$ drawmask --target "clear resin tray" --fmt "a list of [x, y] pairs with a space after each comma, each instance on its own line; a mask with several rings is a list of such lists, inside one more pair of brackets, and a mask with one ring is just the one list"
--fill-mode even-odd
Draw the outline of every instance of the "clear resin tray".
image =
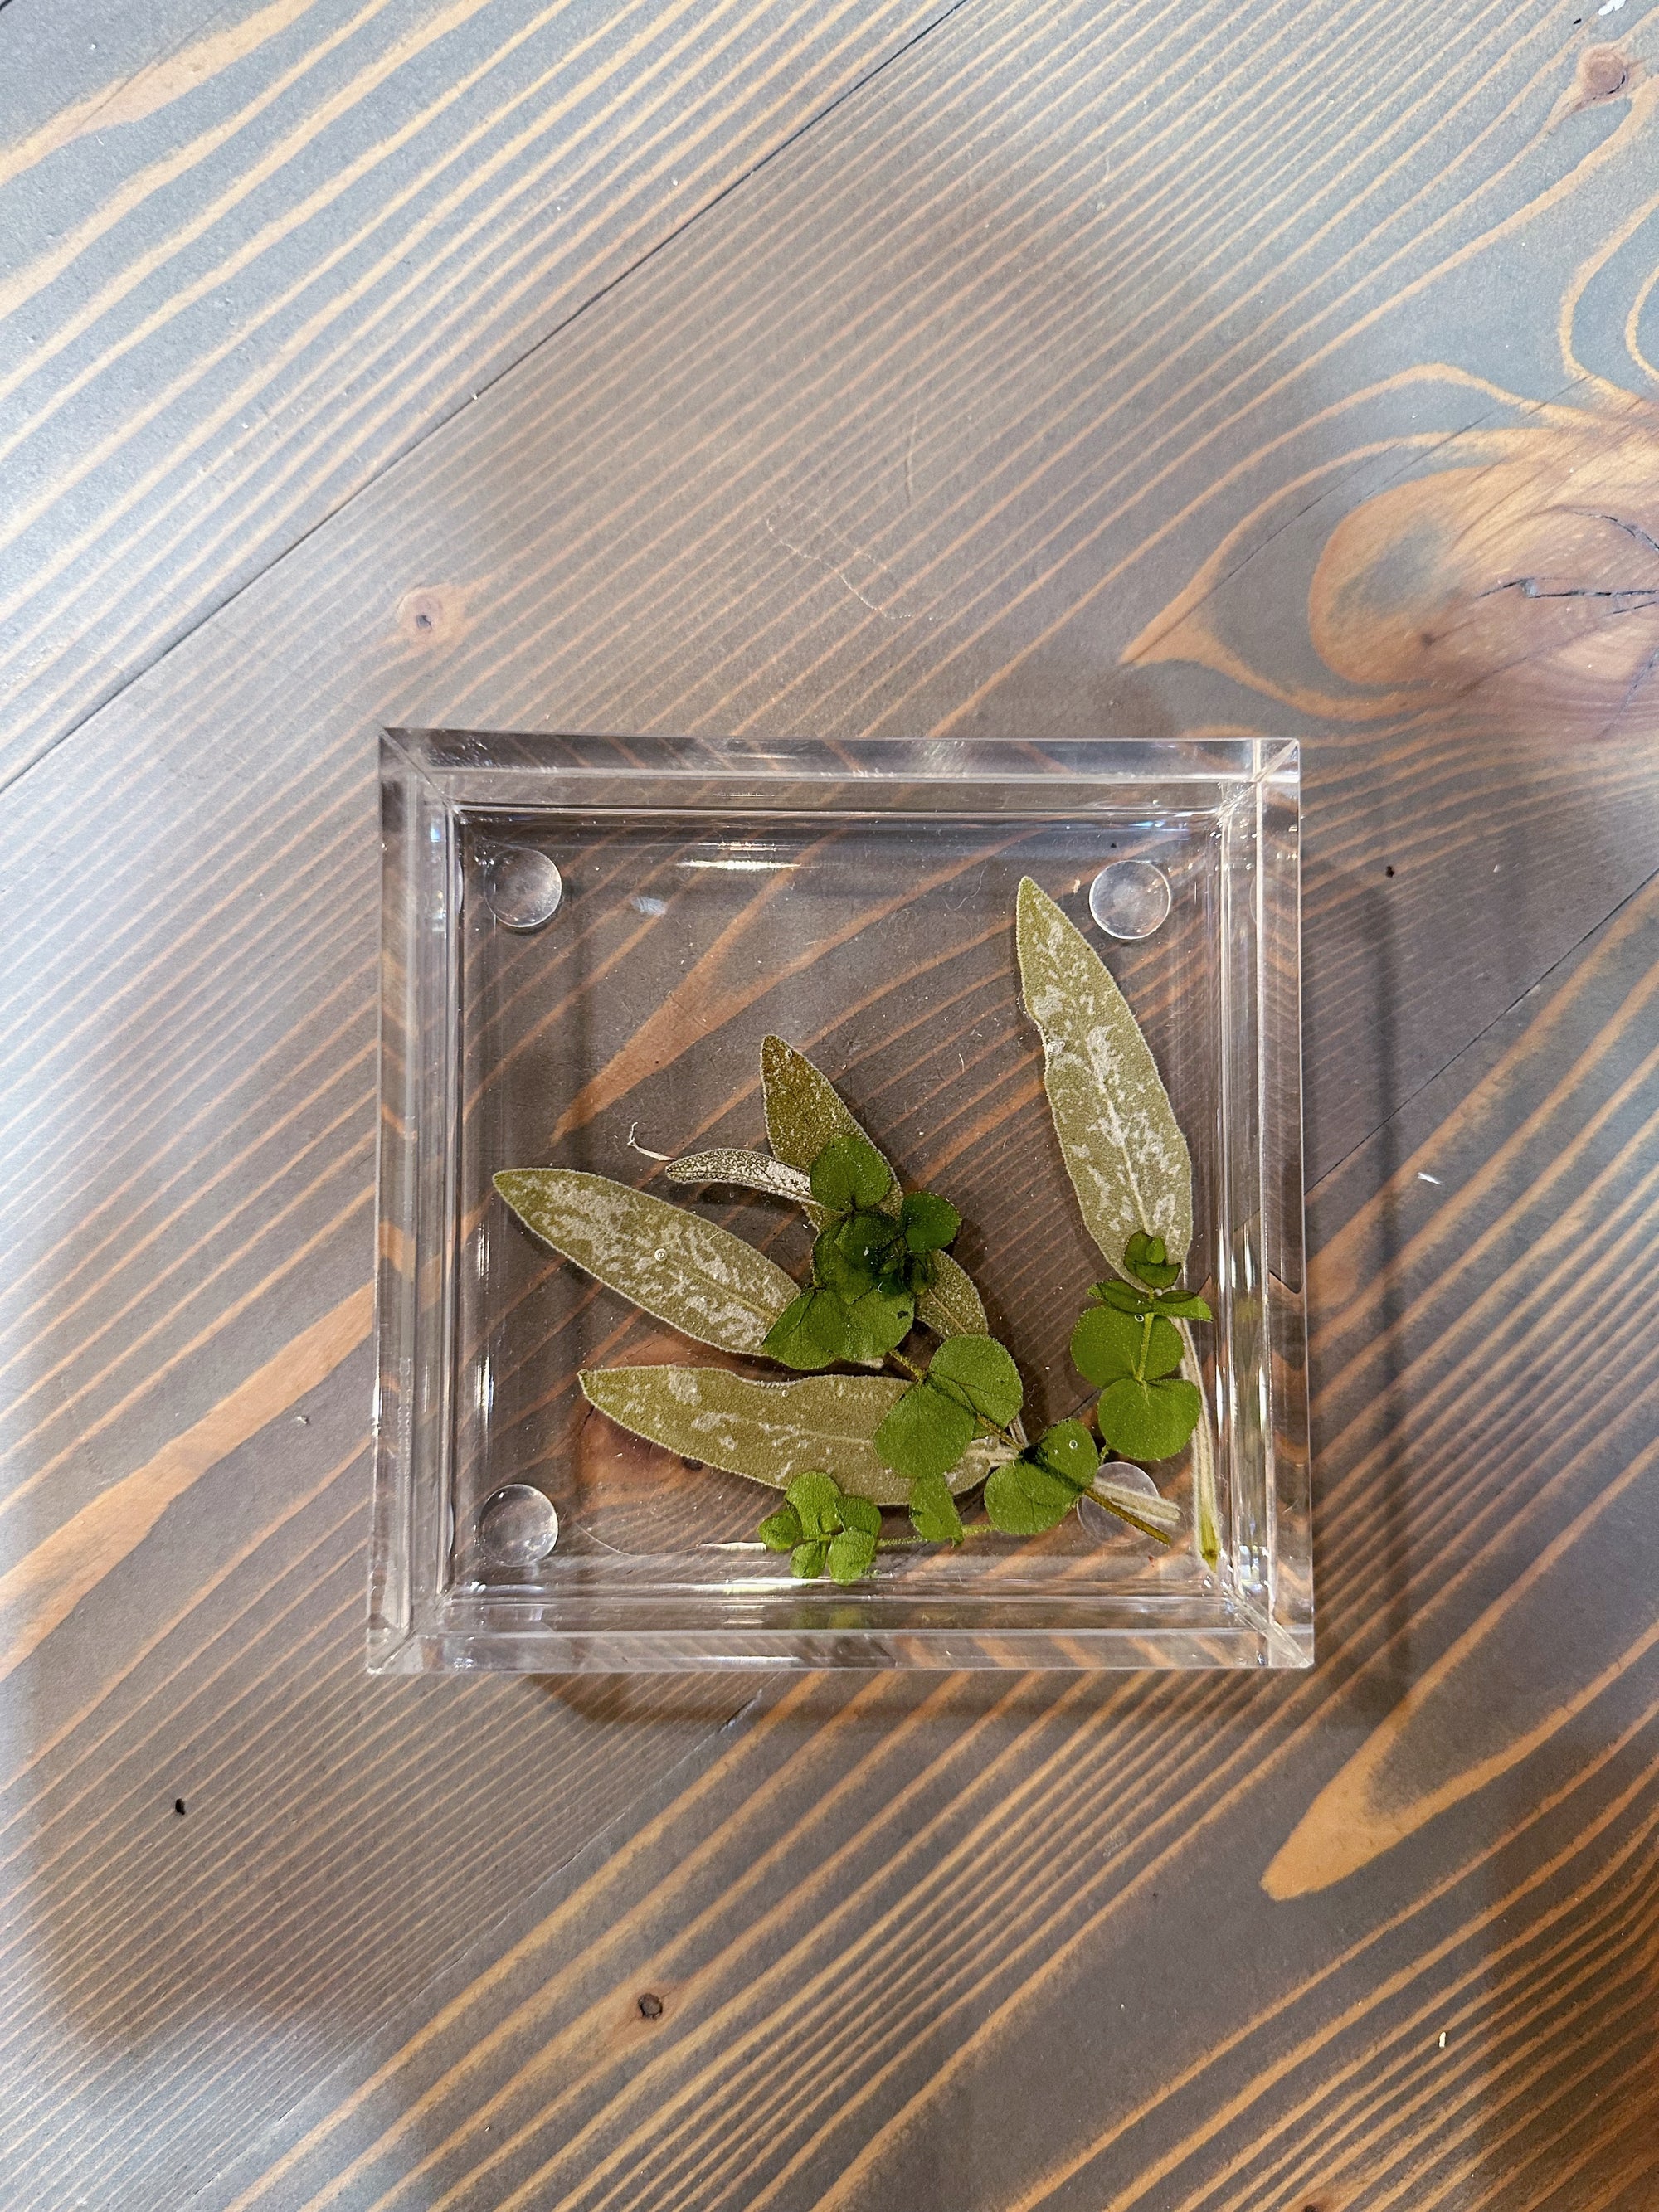
[[[1300, 1127], [1297, 750], [1289, 742], [751, 743], [393, 732], [382, 744], [384, 910], [375, 1495], [368, 1663], [386, 1672], [884, 1666], [1036, 1668], [1306, 1666], [1313, 1656]], [[639, 1439], [589, 1406], [577, 1380], [585, 1367], [703, 1361], [775, 1379], [778, 1370], [690, 1344], [528, 1235], [491, 1187], [496, 1170], [541, 1165], [588, 1170], [684, 1205], [744, 1237], [800, 1278], [812, 1234], [800, 1212], [770, 1194], [672, 1186], [664, 1160], [717, 1146], [764, 1146], [759, 1045], [775, 1033], [811, 1057], [904, 1180], [950, 1199], [965, 1223], [955, 1248], [1024, 1377], [1028, 1426], [1088, 1412], [1092, 1395], [1068, 1358], [1072, 1324], [1103, 1264], [1085, 1231], [1046, 1105], [1041, 1038], [1019, 1002], [1015, 896], [1030, 876], [1099, 950], [1151, 1045], [1192, 1154], [1194, 1232], [1184, 1279], [1214, 1310], [1195, 1333], [1213, 1425], [1220, 1559], [1208, 1566], [1195, 1540], [1191, 1450], [1151, 1470], [1185, 1519], [1167, 1548], [1087, 1502], [1042, 1536], [884, 1551], [863, 1582], [799, 1581], [755, 1532], [775, 1493]]]

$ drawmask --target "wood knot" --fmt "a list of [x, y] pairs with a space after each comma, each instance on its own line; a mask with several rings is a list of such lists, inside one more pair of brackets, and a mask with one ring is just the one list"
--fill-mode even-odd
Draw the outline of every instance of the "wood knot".
[[467, 627], [463, 593], [453, 586], [416, 587], [399, 599], [396, 611], [397, 626], [404, 635], [421, 644], [451, 643], [465, 635]]
[[1645, 421], [1622, 434], [1599, 424], [1593, 432], [1527, 427], [1505, 434], [1502, 459], [1494, 454], [1495, 435], [1478, 457], [1376, 493], [1337, 523], [1321, 555], [1310, 590], [1310, 631], [1322, 659], [1346, 680], [1382, 690], [1421, 686], [1443, 700], [1474, 698], [1519, 728], [1577, 726], [1586, 733], [1649, 726], [1659, 686], [1659, 453]]
[[1629, 62], [1616, 46], [1604, 45], [1588, 47], [1579, 58], [1575, 86], [1578, 104], [1587, 105], [1612, 99], [1623, 93], [1630, 82], [1631, 70]]

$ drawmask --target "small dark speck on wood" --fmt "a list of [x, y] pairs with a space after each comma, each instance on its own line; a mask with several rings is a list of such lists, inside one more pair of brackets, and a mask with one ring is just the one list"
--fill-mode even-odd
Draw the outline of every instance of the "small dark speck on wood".
[[656, 2021], [662, 2016], [664, 2010], [663, 2000], [654, 1992], [648, 1991], [641, 1995], [636, 2001], [639, 2015], [647, 2021]]

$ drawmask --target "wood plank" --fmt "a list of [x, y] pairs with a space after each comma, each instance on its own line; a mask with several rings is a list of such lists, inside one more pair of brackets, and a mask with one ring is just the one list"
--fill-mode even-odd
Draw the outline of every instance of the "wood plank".
[[72, 36], [60, 9], [9, 9], [0, 27], [0, 696], [6, 722], [0, 773], [15, 773], [603, 290], [945, 13], [950, 0], [790, 0], [614, 7], [583, 0], [240, 0], [210, 11], [171, 0], [143, 39], [78, 9]]
[[[1645, 528], [1643, 416], [1611, 389], [1637, 296], [1650, 76], [1575, 106], [1592, 25], [1483, 9], [1143, 5], [1109, 17], [975, 3], [939, 28], [247, 587], [5, 793], [0, 872], [17, 928], [5, 978], [3, 1532], [35, 1626], [85, 1583], [8, 1679], [17, 2013], [29, 2036], [13, 2150], [31, 2187], [123, 2204], [305, 2200], [365, 2154], [335, 2201], [366, 2203], [425, 2158], [475, 2203], [551, 2165], [526, 2202], [590, 2201], [649, 2172], [653, 2203], [781, 2203], [1262, 2204], [1304, 2185], [1333, 2204], [1639, 2204], [1652, 2154], [1631, 2119], [1647, 1832], [1643, 1659], [1510, 1767], [1336, 1886], [1269, 1905], [1260, 1877], [1415, 1683], [1456, 1658], [1516, 1578], [1606, 1496], [1571, 1547], [1630, 1621], [1645, 1583], [1613, 1490], [1651, 1438], [1646, 1291], [1603, 1323], [1623, 1364], [1616, 1395], [1559, 1352], [1527, 1258], [1551, 1229], [1526, 1196], [1539, 1178], [1621, 1265], [1647, 1223], [1643, 1121], [1615, 1101], [1645, 959], [1619, 909], [1654, 872], [1656, 782], [1643, 580], [1592, 531], [1565, 580], [1599, 620], [1565, 638], [1543, 593], [1506, 592], [1502, 629], [1479, 628], [1492, 570], [1424, 568], [1384, 490], [1470, 460], [1475, 428], [1568, 432], [1616, 477], [1613, 514]], [[1309, 736], [1309, 1046], [1318, 1237], [1325, 1662], [1307, 1685], [890, 1682], [799, 1689], [722, 1738], [747, 1689], [366, 1684], [359, 1678], [364, 1351], [283, 1401], [368, 1279], [375, 878], [370, 730], [379, 720], [492, 726], [1035, 732], [1282, 726]], [[1386, 659], [1420, 600], [1464, 640], [1416, 689]], [[200, 1445], [268, 1401], [276, 1415], [147, 1512]], [[1559, 445], [1493, 453], [1561, 506]], [[1115, 2018], [1190, 1958], [1199, 1999]], [[1451, 1243], [1413, 1242], [1427, 1202], [1450, 1207]], [[668, 1994], [655, 2030], [629, 2009], [647, 1974]], [[62, 1532], [81, 1526], [101, 1546], [96, 1581]], [[1478, 1346], [1500, 1346], [1490, 1410]]]

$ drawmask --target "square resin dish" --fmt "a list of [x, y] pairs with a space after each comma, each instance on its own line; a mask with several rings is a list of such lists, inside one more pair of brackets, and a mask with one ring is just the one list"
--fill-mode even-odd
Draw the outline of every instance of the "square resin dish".
[[[382, 745], [384, 908], [376, 1460], [368, 1663], [377, 1671], [863, 1667], [1062, 1668], [1308, 1665], [1313, 1657], [1300, 1123], [1297, 750], [1290, 742], [740, 743], [395, 732]], [[1183, 1280], [1214, 1309], [1195, 1334], [1215, 1428], [1220, 1561], [1207, 1567], [1193, 1535], [1191, 1450], [1152, 1470], [1185, 1520], [1169, 1548], [1088, 1503], [1042, 1536], [884, 1551], [864, 1582], [799, 1581], [755, 1536], [775, 1493], [641, 1441], [590, 1407], [577, 1381], [584, 1367], [702, 1362], [776, 1380], [779, 1370], [692, 1345], [535, 1241], [492, 1189], [497, 1170], [582, 1169], [686, 1206], [805, 1274], [811, 1232], [799, 1210], [769, 1194], [670, 1185], [664, 1160], [718, 1146], [765, 1146], [759, 1046], [773, 1032], [816, 1063], [905, 1182], [949, 1198], [965, 1224], [955, 1248], [1023, 1374], [1030, 1428], [1088, 1410], [1092, 1395], [1068, 1359], [1071, 1328], [1103, 1262], [1085, 1234], [1046, 1105], [1041, 1039], [1019, 1002], [1014, 902], [1030, 875], [1102, 953], [1153, 1050], [1193, 1158], [1194, 1236]]]

